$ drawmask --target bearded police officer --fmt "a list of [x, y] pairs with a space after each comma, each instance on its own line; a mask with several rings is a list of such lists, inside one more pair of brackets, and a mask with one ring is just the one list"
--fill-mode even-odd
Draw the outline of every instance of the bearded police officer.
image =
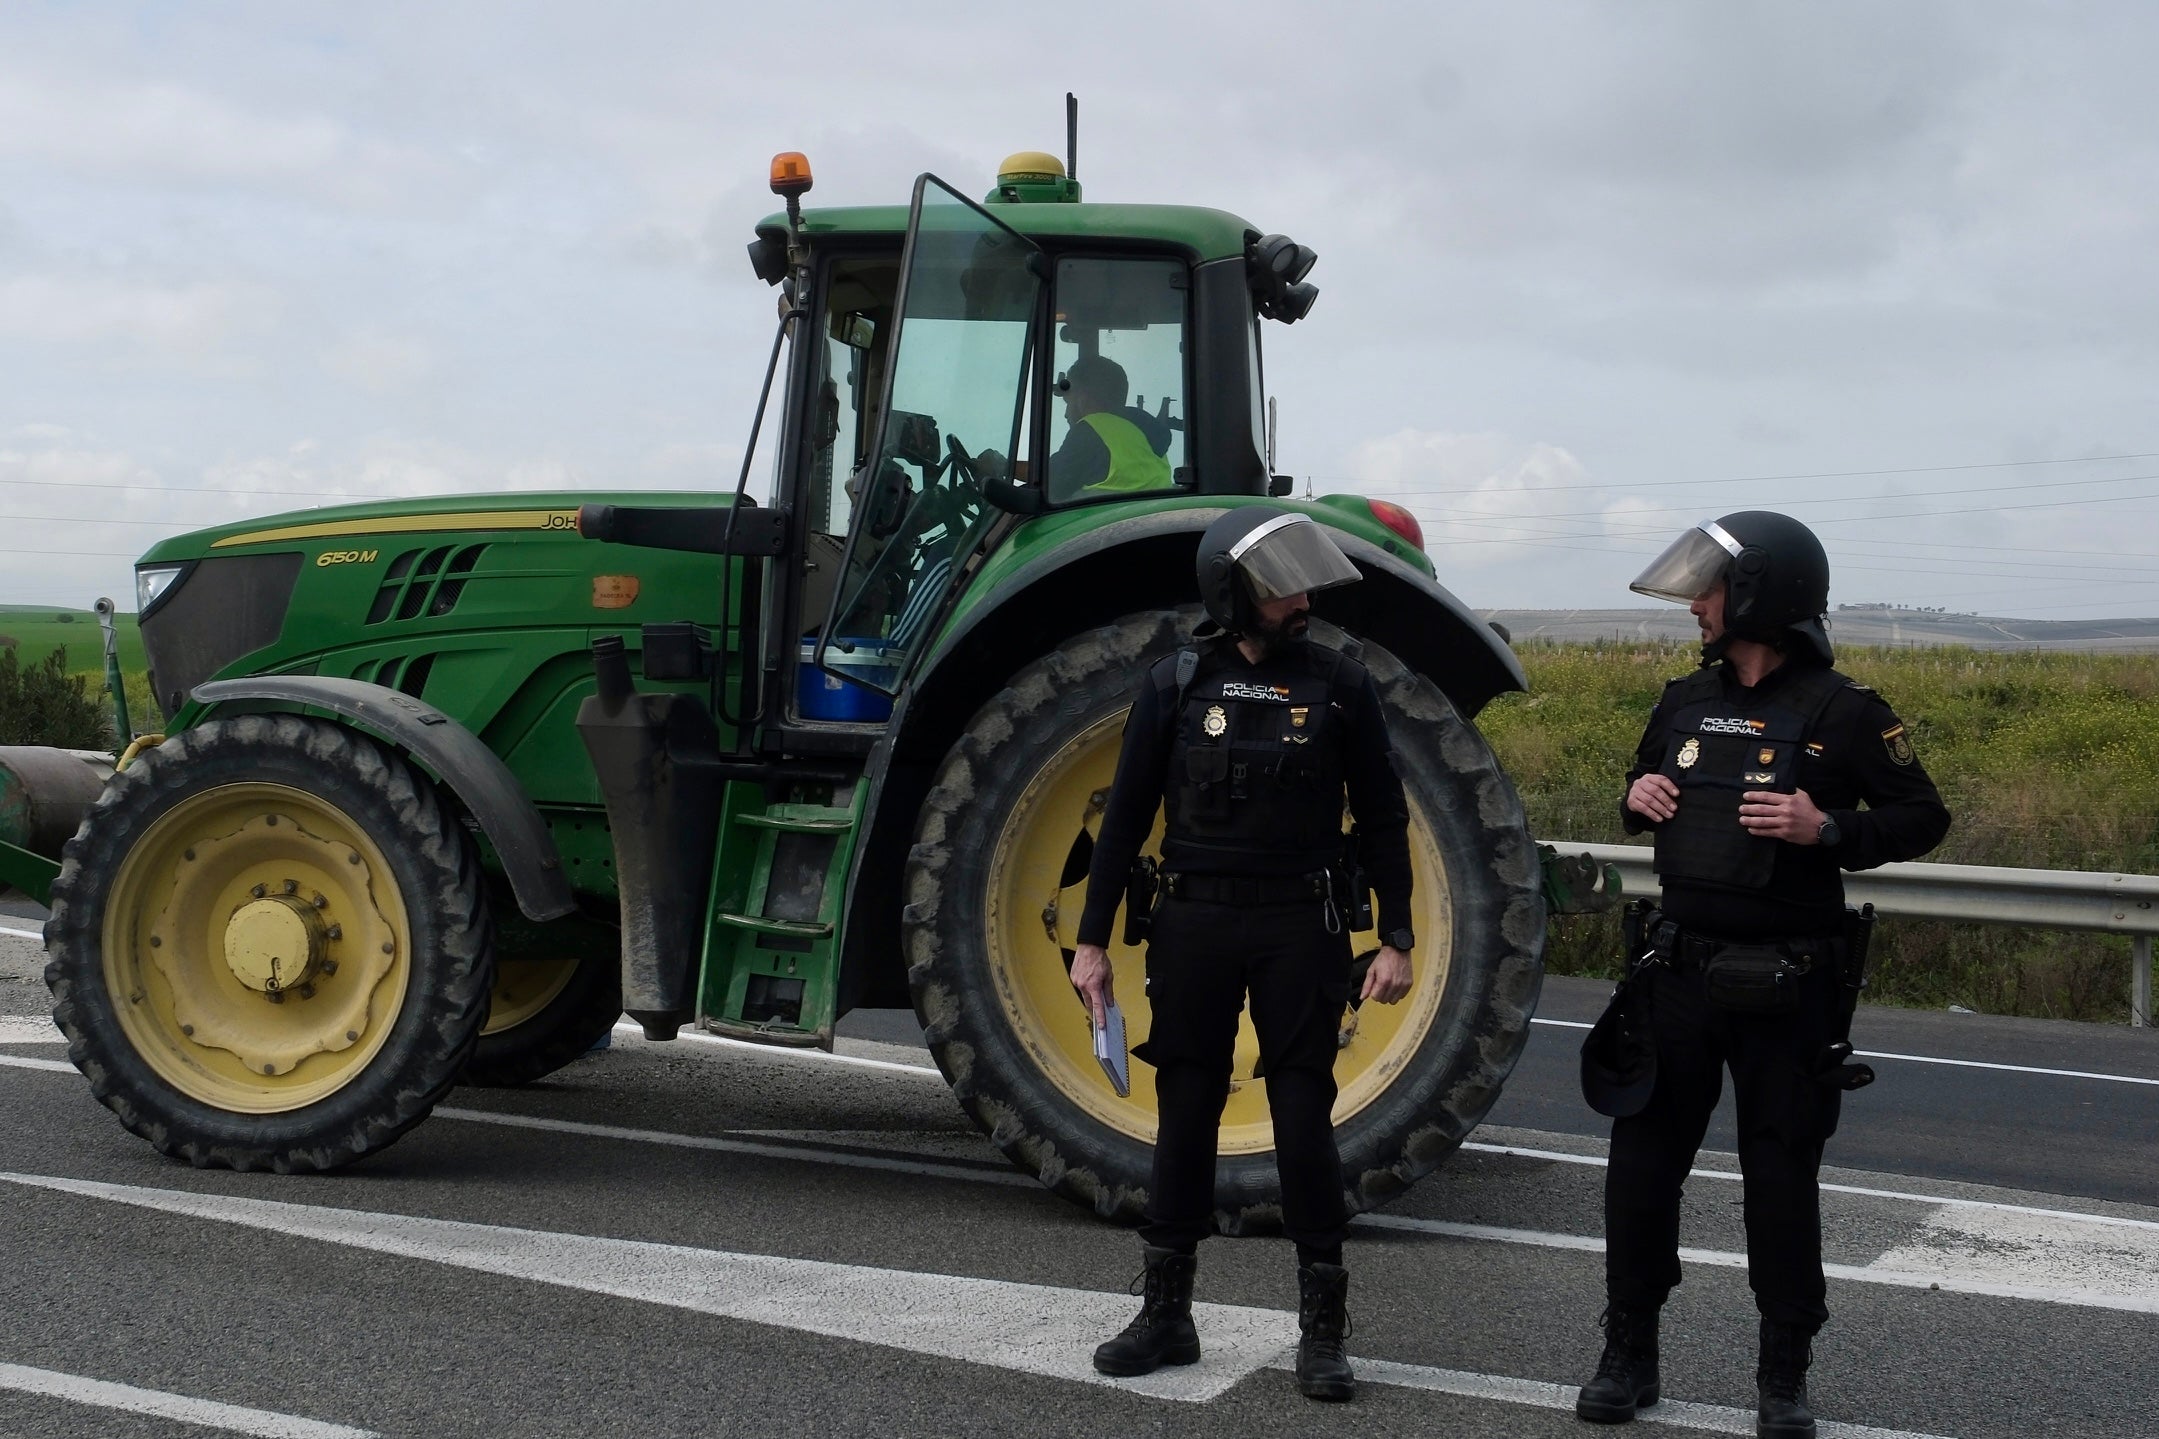
[[1128, 1376], [1199, 1359], [1190, 1307], [1198, 1241], [1212, 1229], [1216, 1149], [1240, 1012], [1249, 996], [1274, 1130], [1285, 1233], [1296, 1243], [1301, 1301], [1297, 1380], [1304, 1395], [1333, 1401], [1352, 1397], [1353, 1375], [1344, 1353], [1347, 1277], [1341, 1261], [1347, 1216], [1342, 1167], [1332, 1131], [1333, 1065], [1353, 971], [1341, 873], [1345, 789], [1376, 900], [1383, 944], [1362, 983], [1361, 998], [1394, 1004], [1410, 989], [1408, 812], [1374, 682], [1355, 659], [1306, 639], [1309, 594], [1361, 577], [1320, 525], [1304, 515], [1253, 505], [1224, 514], [1202, 536], [1196, 566], [1208, 619], [1191, 648], [1158, 662], [1134, 703], [1094, 854], [1071, 978], [1098, 1018], [1113, 993], [1106, 946], [1119, 899], [1159, 806], [1166, 805], [1162, 890], [1145, 963], [1153, 1029], [1136, 1055], [1155, 1066], [1159, 1121], [1144, 1238], [1144, 1303], [1138, 1318], [1094, 1354], [1098, 1371]]
[[[1821, 544], [1803, 524], [1774, 512], [1744, 511], [1689, 529], [1633, 582], [1635, 592], [1690, 604], [1703, 636], [1703, 668], [1668, 685], [1641, 738], [1621, 812], [1629, 833], [1653, 830], [1662, 909], [1647, 914], [1627, 989], [1653, 1078], [1619, 1101], [1591, 1092], [1592, 1103], [1615, 1116], [1606, 1188], [1607, 1302], [1603, 1359], [1576, 1404], [1582, 1419], [1619, 1423], [1659, 1397], [1657, 1312], [1680, 1276], [1677, 1249], [1681, 1189], [1719, 1096], [1725, 1066], [1733, 1073], [1751, 1285], [1759, 1313], [1758, 1436], [1814, 1436], [1805, 1382], [1812, 1337], [1827, 1319], [1816, 1179], [1824, 1144], [1836, 1127], [1842, 1091], [1872, 1077], [1848, 1062], [1850, 1009], [1863, 975], [1866, 920], [1845, 911], [1841, 873], [1918, 857], [1943, 839], [1950, 817], [1899, 719], [1881, 697], [1836, 672], [1825, 626], [1829, 567]], [[1585, 1089], [1597, 1055], [1585, 1051]]]

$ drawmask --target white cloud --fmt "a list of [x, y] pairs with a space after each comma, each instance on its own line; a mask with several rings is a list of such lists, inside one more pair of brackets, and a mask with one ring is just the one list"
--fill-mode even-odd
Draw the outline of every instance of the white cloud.
[[175, 355], [191, 355], [222, 348], [239, 335], [265, 328], [277, 310], [274, 297], [261, 287], [229, 282], [156, 283], [108, 275], [47, 273], [0, 279], [0, 337], [56, 345], [91, 345], [112, 342], [146, 346]]
[[1397, 500], [1418, 515], [1434, 564], [1449, 569], [1521, 564], [1524, 539], [1586, 538], [1580, 516], [1592, 513], [1592, 506], [1567, 493], [1589, 484], [1588, 472], [1567, 448], [1541, 441], [1524, 442], [1499, 433], [1456, 433], [1406, 429], [1356, 445], [1347, 457], [1348, 489], [1367, 496]]
[[426, 343], [418, 339], [369, 328], [348, 336], [322, 353], [322, 365], [331, 373], [374, 394], [385, 394], [418, 384], [429, 377], [435, 369], [434, 355]]

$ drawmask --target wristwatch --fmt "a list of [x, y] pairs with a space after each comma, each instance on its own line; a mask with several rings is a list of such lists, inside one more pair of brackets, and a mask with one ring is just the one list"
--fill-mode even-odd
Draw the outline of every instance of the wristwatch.
[[1817, 842], [1825, 848], [1837, 846], [1841, 840], [1841, 830], [1835, 818], [1825, 815], [1817, 831]]
[[1406, 953], [1413, 949], [1415, 942], [1414, 932], [1406, 926], [1395, 929], [1380, 936], [1384, 945]]

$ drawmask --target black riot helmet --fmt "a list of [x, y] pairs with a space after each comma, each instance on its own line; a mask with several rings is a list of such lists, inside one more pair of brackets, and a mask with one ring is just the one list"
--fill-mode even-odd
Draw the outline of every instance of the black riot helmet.
[[[1826, 664], [1834, 659], [1824, 622], [1828, 599], [1829, 567], [1824, 547], [1809, 528], [1788, 516], [1766, 511], [1744, 511], [1700, 523], [1678, 538], [1630, 584], [1630, 590], [1646, 595], [1688, 604], [1720, 582], [1729, 583], [1724, 612], [1725, 637], [1777, 644], [1781, 648], [1795, 641]], [[1722, 641], [1705, 650], [1705, 662], [1721, 655]]]
[[1619, 987], [1607, 1008], [1586, 1037], [1580, 1056], [1580, 1086], [1586, 1102], [1598, 1113], [1617, 1119], [1638, 1114], [1646, 1107], [1654, 1091], [1657, 1077], [1657, 1054], [1647, 1009], [1647, 996], [1639, 981], [1631, 980]]
[[1260, 504], [1236, 507], [1216, 519], [1202, 535], [1195, 560], [1201, 600], [1210, 618], [1227, 633], [1241, 635], [1248, 632], [1254, 620], [1254, 605], [1298, 593], [1311, 593], [1360, 580], [1361, 574], [1322, 527], [1308, 516]]

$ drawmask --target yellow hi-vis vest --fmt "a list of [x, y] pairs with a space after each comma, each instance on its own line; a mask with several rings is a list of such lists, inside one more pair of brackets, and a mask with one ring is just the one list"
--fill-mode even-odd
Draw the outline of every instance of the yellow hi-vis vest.
[[1156, 453], [1144, 432], [1134, 423], [1120, 415], [1104, 411], [1083, 416], [1078, 422], [1091, 427], [1106, 447], [1109, 457], [1108, 471], [1103, 479], [1085, 487], [1089, 491], [1141, 491], [1169, 487], [1173, 481], [1166, 457]]

